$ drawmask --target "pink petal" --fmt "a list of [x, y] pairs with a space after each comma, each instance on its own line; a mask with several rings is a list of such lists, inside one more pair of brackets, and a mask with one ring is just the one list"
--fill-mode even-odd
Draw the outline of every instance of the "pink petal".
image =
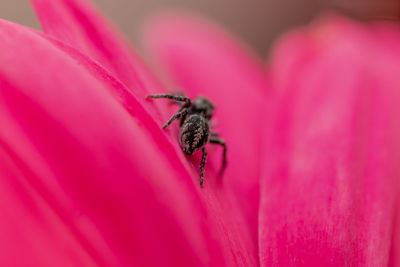
[[[136, 102], [127, 95], [122, 95], [128, 103], [117, 101], [114, 93], [122, 88], [118, 81], [110, 82], [106, 73], [87, 58], [67, 46], [46, 40], [30, 30], [4, 21], [0, 21], [0, 49], [8, 53], [0, 53], [0, 150], [1, 194], [4, 205], [0, 207], [3, 214], [10, 215], [0, 223], [0, 235], [7, 240], [7, 247], [0, 256], [0, 262], [9, 266], [16, 262], [23, 266], [250, 266], [256, 266], [255, 256], [241, 217], [231, 200], [222, 193], [216, 196], [208, 191], [200, 192], [197, 180], [192, 179], [178, 158], [175, 151], [162, 135], [154, 142], [158, 133], [152, 128], [153, 123], [139, 105], [130, 107], [136, 112], [128, 113], [127, 106]], [[104, 81], [97, 77], [104, 74]]]
[[264, 126], [267, 130], [261, 187], [260, 222], [260, 253], [262, 266], [397, 266], [399, 249], [398, 214], [399, 177], [398, 160], [400, 153], [400, 125], [398, 121], [400, 113], [400, 81], [395, 73], [400, 73], [400, 45], [387, 50], [386, 44], [367, 27], [339, 18], [329, 18], [324, 21], [319, 21], [309, 29], [304, 29], [285, 38], [279, 43], [270, 66], [274, 78], [274, 84], [281, 95], [276, 113], [271, 115], [275, 122]]
[[124, 83], [139, 99], [144, 99], [151, 89], [151, 91], [160, 91], [161, 86], [156, 79], [146, 68], [138, 56], [134, 54], [126, 42], [116, 30], [85, 0], [30, 0], [35, 8], [40, 21], [45, 32], [46, 33], [76, 48], [98, 62]]
[[[1, 68], [2, 110], [1, 114], [2, 136], [2, 149], [6, 151], [13, 165], [17, 166], [25, 179], [20, 183], [33, 187], [47, 205], [53, 206], [52, 213], [59, 216], [68, 231], [64, 235], [71, 235], [83, 244], [89, 243], [88, 254], [94, 254], [94, 262], [108, 262], [112, 266], [131, 263], [147, 263], [158, 267], [160, 262], [196, 264], [191, 261], [202, 263], [199, 256], [210, 245], [198, 236], [204, 236], [203, 231], [197, 233], [198, 223], [189, 217], [180, 215], [199, 210], [198, 204], [185, 200], [193, 198], [186, 186], [175, 179], [176, 171], [163, 157], [150, 139], [105, 89], [103, 85], [87, 75], [85, 70], [44, 40], [23, 29], [7, 23], [2, 23], [1, 32], [3, 38], [0, 44], [2, 51], [8, 51], [0, 54]], [[189, 257], [186, 259], [165, 249], [166, 242]], [[152, 260], [149, 254], [152, 249], [160, 252], [159, 258]], [[178, 207], [179, 212], [165, 205], [166, 199]], [[44, 264], [49, 260], [44, 256], [35, 260]], [[32, 224], [46, 223], [34, 216]], [[94, 236], [79, 237], [79, 230]], [[28, 230], [31, 225], [28, 220], [21, 228]], [[55, 240], [59, 235], [55, 232], [49, 232]], [[134, 254], [131, 247], [139, 247]], [[156, 168], [148, 162], [157, 162]], [[54, 261], [50, 266], [57, 266]], [[142, 221], [137, 219], [139, 213]], [[21, 193], [20, 199], [26, 196]], [[186, 230], [189, 235], [183, 234]], [[151, 237], [158, 234], [157, 238]]]
[[[147, 71], [147, 70], [136, 57], [131, 59], [130, 51], [125, 48], [120, 39], [114, 32], [93, 9], [83, 1], [68, 0], [62, 1], [45, 1], [33, 0], [46, 32], [77, 47], [105, 66], [128, 86], [139, 103], [143, 104], [160, 125], [170, 116], [170, 110], [165, 108], [165, 103], [157, 103], [161, 112], [161, 117], [159, 112], [154, 109], [154, 102], [149, 102], [143, 100], [148, 91], [159, 91], [161, 87]], [[221, 224], [221, 238], [233, 247], [232, 252], [237, 244], [230, 244], [235, 243], [247, 242], [248, 229], [233, 230], [242, 219], [235, 211], [232, 211], [232, 201], [229, 197], [223, 198], [219, 198], [226, 193], [213, 191], [212, 187], [207, 200], [206, 203], [214, 214], [214, 218], [219, 221], [221, 216], [221, 212], [229, 217], [235, 216], [237, 221], [231, 222], [225, 219]], [[192, 170], [192, 181], [198, 181], [198, 161], [195, 166], [190, 166], [180, 150], [175, 133], [166, 132], [169, 134], [169, 141], [175, 145], [172, 149], [168, 143], [162, 141], [165, 139], [158, 134], [154, 135], [155, 129], [150, 126], [150, 131], [159, 144], [163, 149], [166, 156], [173, 161], [170, 155], [178, 152], [180, 157], [180, 162], [184, 161], [184, 165]], [[121, 88], [114, 92], [125, 105], [131, 113], [136, 114], [129, 105], [131, 96]], [[139, 80], [143, 80], [144, 91], [131, 86], [130, 82], [125, 80], [124, 74]], [[124, 60], [130, 60], [123, 71], [122, 75], [107, 64], [117, 64], [118, 68]], [[253, 244], [245, 244], [246, 249], [251, 258], [254, 258]], [[104, 43], [111, 43], [111, 51], [98, 46]], [[130, 72], [132, 68], [138, 72], [137, 77]], [[103, 54], [114, 56], [102, 59]], [[221, 207], [215, 208], [215, 202], [220, 203]], [[240, 245], [240, 250], [243, 250], [242, 245]], [[94, 49], [86, 49], [91, 46]], [[86, 37], [89, 32], [90, 38]], [[101, 31], [101, 35], [96, 33]], [[235, 258], [239, 255], [233, 255]], [[100, 55], [96, 55], [99, 51]]]
[[[127, 91], [125, 87], [98, 65], [79, 52], [65, 44], [52, 39], [47, 36], [43, 36], [69, 55], [76, 60], [78, 64], [86, 68], [88, 72], [102, 82], [107, 84], [109, 90], [131, 115], [140, 119], [143, 124], [157, 142], [167, 159], [175, 165], [175, 168], [182, 168], [179, 165], [183, 163], [187, 169], [192, 169], [192, 175], [191, 179], [197, 186], [199, 177], [198, 169], [199, 163], [189, 165], [187, 159], [183, 157], [182, 151], [177, 141], [176, 132], [169, 135], [169, 140], [166, 139], [165, 131], [162, 131], [159, 125], [155, 125], [153, 120], [149, 119], [149, 115], [143, 109], [134, 96]], [[219, 224], [217, 228], [219, 237], [225, 244], [224, 246], [230, 248], [226, 252], [236, 264], [245, 264], [245, 266], [250, 266], [254, 265], [256, 261], [255, 252], [255, 244], [248, 239], [249, 229], [242, 224], [242, 216], [238, 213], [237, 208], [233, 207], [233, 201], [231, 197], [226, 195], [215, 182], [202, 191], [202, 195], [207, 196], [205, 200], [206, 204], [210, 210], [210, 217]], [[174, 146], [171, 148], [171, 141]], [[177, 152], [180, 157], [177, 159]], [[242, 254], [247, 256], [242, 258]], [[187, 180], [187, 176], [183, 179]]]
[[[244, 47], [236, 40], [217, 26], [192, 15], [172, 14], [168, 13], [160, 16], [151, 23], [145, 34], [146, 43], [153, 55], [166, 66], [168, 70], [190, 97], [205, 95], [216, 104], [216, 130], [226, 142], [228, 147], [228, 165], [223, 179], [225, 187], [232, 188], [238, 200], [248, 219], [254, 238], [256, 238], [258, 204], [259, 198], [259, 188], [260, 122], [264, 119], [260, 117], [262, 106], [266, 104], [265, 98], [267, 84], [262, 64]], [[217, 171], [221, 163], [220, 148], [213, 149], [210, 144], [210, 162]], [[207, 179], [215, 179], [211, 177]]]
[[[157, 121], [158, 125], [163, 124], [169, 117], [170, 110], [163, 103], [146, 101], [146, 96], [151, 92], [166, 92], [157, 80], [148, 70], [137, 55], [135, 55], [117, 31], [85, 0], [31, 0], [36, 10], [43, 28], [48, 35], [62, 41], [63, 45], [62, 49], [72, 50], [69, 45], [77, 49], [86, 56], [84, 61], [97, 62], [96, 68], [106, 69], [107, 76], [112, 77], [113, 82], [119, 83], [124, 88], [118, 88], [113, 94], [121, 95], [121, 94], [133, 96], [150, 114]], [[180, 150], [179, 145], [175, 145], [175, 150]], [[110, 90], [115, 90], [112, 86]], [[56, 45], [60, 46], [60, 42]], [[74, 56], [77, 52], [73, 52]]]

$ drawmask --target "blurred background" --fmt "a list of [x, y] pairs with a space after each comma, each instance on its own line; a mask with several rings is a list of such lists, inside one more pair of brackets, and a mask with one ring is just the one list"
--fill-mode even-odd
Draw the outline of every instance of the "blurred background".
[[[138, 46], [137, 34], [141, 26], [146, 19], [157, 11], [174, 8], [185, 9], [198, 12], [215, 20], [242, 38], [262, 56], [266, 55], [271, 44], [281, 33], [295, 26], [307, 23], [319, 13], [328, 10], [334, 10], [362, 20], [377, 19], [397, 20], [400, 16], [400, 0], [92, 0], [119, 28], [123, 32]], [[8, 20], [39, 29], [39, 25], [28, 0], [0, 0], [0, 18]]]

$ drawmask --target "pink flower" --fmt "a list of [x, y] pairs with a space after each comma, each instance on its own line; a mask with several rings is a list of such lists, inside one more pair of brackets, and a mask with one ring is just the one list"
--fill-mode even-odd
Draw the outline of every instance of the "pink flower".
[[107, 22], [84, 0], [32, 0], [44, 30], [40, 33], [6, 21], [0, 21], [0, 172], [1, 213], [0, 228], [1, 244], [0, 263], [5, 266], [316, 266], [397, 266], [399, 246], [398, 218], [398, 179], [399, 125], [397, 121], [399, 97], [397, 74], [400, 66], [399, 28], [388, 24], [365, 26], [336, 17], [291, 34], [278, 44], [266, 74], [261, 63], [242, 45], [216, 26], [192, 16], [173, 14], [159, 16], [146, 30], [147, 47], [191, 98], [199, 94], [207, 95], [216, 105], [217, 130], [229, 146], [228, 167], [222, 181], [217, 176], [221, 158], [220, 147], [210, 147], [203, 189], [198, 185], [199, 157], [186, 158], [179, 146], [176, 125], [165, 131], [160, 128], [174, 111], [163, 101], [146, 101], [145, 95], [168, 91]]

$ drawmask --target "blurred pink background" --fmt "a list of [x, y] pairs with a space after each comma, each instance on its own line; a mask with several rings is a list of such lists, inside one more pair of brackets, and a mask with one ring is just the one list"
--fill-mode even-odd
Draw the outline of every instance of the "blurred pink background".
[[[360, 19], [396, 19], [400, 17], [400, 1], [396, 0], [306, 0], [301, 1], [279, 0], [92, 0], [134, 43], [138, 44], [137, 36], [140, 27], [147, 18], [156, 12], [169, 8], [176, 8], [193, 10], [216, 20], [226, 27], [240, 36], [260, 54], [264, 56], [272, 42], [284, 31], [296, 25], [307, 23], [320, 12], [326, 10], [335, 10]], [[9, 20], [36, 28], [40, 27], [33, 13], [29, 0], [0, 0], [0, 18]]]

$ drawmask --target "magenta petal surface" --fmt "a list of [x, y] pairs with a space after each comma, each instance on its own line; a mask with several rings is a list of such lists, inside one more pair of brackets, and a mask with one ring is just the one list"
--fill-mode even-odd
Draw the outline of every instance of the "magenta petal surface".
[[95, 63], [67, 45], [6, 21], [0, 21], [0, 49], [9, 53], [0, 53], [0, 122], [2, 126], [0, 133], [0, 170], [2, 174], [2, 195], [6, 204], [0, 208], [4, 214], [11, 214], [0, 225], [0, 233], [8, 239], [6, 253], [0, 255], [0, 261], [9, 266], [16, 261], [16, 251], [25, 257], [17, 258], [22, 266], [257, 266], [254, 247], [250, 240], [247, 229], [233, 199], [221, 192], [217, 195], [200, 189], [197, 182], [183, 165], [176, 152], [161, 131], [140, 106], [124, 89], [121, 84]]
[[125, 84], [135, 95], [142, 99], [147, 95], [149, 91], [159, 91], [161, 87], [155, 78], [146, 68], [138, 56], [132, 50], [126, 42], [110, 23], [105, 20], [88, 1], [82, 0], [30, 0], [35, 8], [44, 32], [78, 49], [91, 58], [99, 63]]
[[[0, 25], [0, 50], [9, 52], [0, 54], [0, 117], [1, 183], [3, 203], [2, 212], [11, 215], [2, 221], [0, 231], [7, 241], [7, 253], [1, 253], [1, 262], [9, 267], [17, 260], [24, 266], [203, 266], [226, 265], [223, 250], [216, 237], [211, 222], [206, 221], [207, 213], [194, 185], [183, 183], [176, 178], [185, 175], [164, 157], [150, 136], [111, 95], [104, 85], [87, 73], [85, 69], [46, 40], [31, 31], [1, 20]], [[15, 258], [15, 250], [24, 257]]]
[[[148, 47], [153, 56], [166, 67], [168, 73], [172, 75], [182, 89], [191, 97], [204, 95], [214, 102], [216, 107], [215, 122], [215, 129], [227, 143], [228, 149], [228, 165], [223, 180], [223, 186], [232, 189], [249, 222], [254, 238], [256, 237], [259, 190], [260, 126], [262, 120], [260, 116], [262, 107], [265, 103], [267, 82], [262, 64], [244, 47], [236, 40], [217, 26], [198, 18], [194, 15], [185, 15], [177, 13], [168, 13], [159, 16], [150, 23], [144, 35]], [[221, 152], [219, 148], [215, 148], [209, 145], [211, 166], [217, 171], [221, 163]]]
[[[340, 18], [331, 17], [287, 36], [278, 44], [269, 67], [274, 78], [273, 83], [280, 95], [275, 113], [271, 115], [273, 123], [265, 125], [265, 140], [261, 186], [260, 221], [260, 246], [261, 266], [398, 266], [399, 242], [398, 221], [399, 195], [400, 116], [400, 81], [397, 76], [400, 71], [400, 50], [398, 33], [384, 25], [376, 26], [378, 30]], [[387, 37], [379, 39], [377, 32]]]

